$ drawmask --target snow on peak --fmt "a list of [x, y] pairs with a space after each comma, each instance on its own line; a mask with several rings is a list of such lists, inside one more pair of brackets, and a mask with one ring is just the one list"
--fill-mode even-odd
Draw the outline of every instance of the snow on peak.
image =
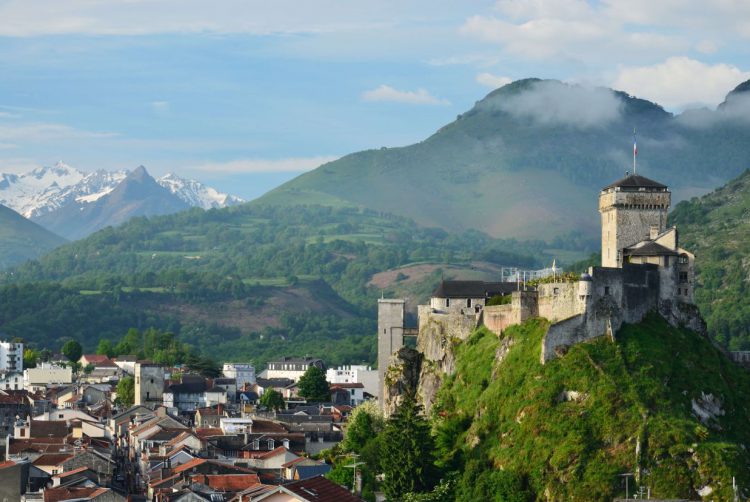
[[[8, 174], [0, 173], [0, 202], [30, 219], [56, 210], [69, 204], [83, 205], [94, 202], [109, 193], [129, 175], [127, 170], [113, 171], [101, 170], [85, 173], [70, 166], [59, 160], [54, 166], [42, 166], [23, 174]], [[221, 193], [194, 180], [187, 180], [170, 173], [156, 181], [190, 205], [205, 208], [223, 207], [244, 202], [241, 198]]]
[[172, 193], [188, 204], [195, 207], [200, 207], [204, 209], [219, 208], [242, 203], [244, 200], [238, 197], [220, 192], [197, 181], [182, 178], [173, 173], [169, 173], [155, 180], [162, 186], [168, 189]]

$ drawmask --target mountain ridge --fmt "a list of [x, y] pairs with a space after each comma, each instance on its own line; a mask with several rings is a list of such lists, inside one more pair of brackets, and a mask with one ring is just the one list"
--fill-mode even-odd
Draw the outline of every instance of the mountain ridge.
[[[54, 221], [56, 226], [47, 228], [60, 232], [58, 223], [68, 217], [85, 212], [85, 208], [110, 193], [127, 178], [129, 170], [111, 171], [99, 170], [86, 173], [59, 161], [53, 166], [38, 167], [24, 174], [0, 174], [0, 202], [26, 217], [44, 225], [49, 221]], [[220, 192], [195, 180], [182, 178], [171, 172], [154, 180], [190, 207], [199, 207], [207, 209], [231, 206], [244, 202], [238, 197]], [[52, 215], [58, 211], [63, 214]], [[67, 237], [79, 237], [71, 234]]]
[[361, 207], [388, 212], [414, 219], [417, 223], [460, 232], [471, 227], [501, 237], [549, 239], [571, 233], [584, 233], [593, 244], [598, 234], [598, 221], [590, 195], [632, 168], [632, 129], [637, 128], [639, 148], [638, 172], [669, 185], [678, 201], [708, 191], [750, 166], [750, 120], [743, 119], [734, 100], [714, 111], [673, 115], [657, 104], [612, 89], [584, 87], [552, 80], [524, 79], [492, 91], [472, 107], [422, 141], [409, 146], [358, 151], [305, 173], [250, 203], [288, 206], [301, 203]]

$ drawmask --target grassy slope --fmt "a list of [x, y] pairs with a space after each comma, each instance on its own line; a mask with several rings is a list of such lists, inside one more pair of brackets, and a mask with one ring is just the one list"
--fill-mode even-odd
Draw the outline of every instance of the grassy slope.
[[58, 236], [25, 218], [7, 207], [0, 205], [0, 269], [20, 263], [29, 259], [36, 258], [49, 251], [65, 243], [65, 239]]
[[597, 234], [596, 196], [601, 187], [620, 177], [628, 167], [630, 130], [636, 125], [644, 145], [640, 166], [641, 173], [669, 184], [678, 197], [707, 191], [747, 167], [750, 160], [750, 127], [741, 122], [728, 123], [713, 115], [715, 126], [702, 128], [687, 127], [683, 120], [671, 116], [655, 104], [620, 94], [622, 117], [602, 126], [582, 128], [513, 116], [500, 109], [505, 102], [539, 84], [532, 81], [519, 81], [493, 92], [471, 109], [424, 141], [407, 147], [363, 151], [346, 156], [303, 175], [268, 193], [256, 202], [274, 204], [297, 204], [299, 200], [324, 204], [362, 206], [410, 217], [419, 223], [455, 231], [476, 228], [496, 236], [547, 239], [576, 230], [592, 238]]
[[670, 216], [672, 223], [678, 226], [682, 240], [681, 245], [695, 253], [696, 257], [697, 276], [696, 301], [707, 321], [709, 330], [719, 341], [734, 350], [750, 350], [750, 290], [747, 285], [750, 274], [750, 186], [750, 169], [724, 186], [705, 196], [678, 204]]
[[[484, 484], [482, 479], [499, 470], [519, 475], [537, 498], [549, 493], [554, 500], [608, 500], [625, 492], [617, 475], [641, 468], [646, 474], [642, 480], [655, 497], [697, 497], [696, 490], [708, 485], [714, 489], [713, 499], [730, 500], [732, 475], [744, 488], [750, 488], [750, 454], [744, 447], [750, 444], [750, 376], [723, 357], [706, 339], [686, 330], [672, 328], [661, 318], [652, 314], [643, 324], [623, 327], [615, 344], [604, 339], [573, 347], [567, 355], [544, 366], [539, 363], [539, 344], [547, 326], [544, 320], [536, 320], [508, 330], [505, 336], [514, 342], [506, 359], [496, 365], [495, 354], [503, 340], [482, 329], [458, 348], [457, 373], [443, 385], [435, 411], [437, 431], [454, 440], [450, 446], [463, 467], [462, 500], [470, 500], [489, 495], [471, 492]], [[707, 425], [701, 424], [691, 412], [691, 399], [700, 399], [702, 392], [720, 398], [725, 414]], [[578, 391], [586, 397], [581, 401], [558, 402], [562, 391]]]

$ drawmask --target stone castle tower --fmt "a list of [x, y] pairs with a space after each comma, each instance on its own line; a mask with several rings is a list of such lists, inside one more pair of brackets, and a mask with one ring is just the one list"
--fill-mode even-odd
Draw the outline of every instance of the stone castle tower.
[[666, 229], [667, 216], [671, 201], [671, 193], [666, 186], [639, 175], [630, 175], [602, 189], [599, 198], [599, 211], [601, 215], [602, 245], [602, 267], [621, 268], [623, 264], [622, 250], [663, 233]]
[[383, 404], [383, 387], [382, 383], [392, 354], [404, 345], [405, 305], [405, 300], [401, 299], [378, 299], [378, 369], [380, 386], [379, 393], [379, 402]]

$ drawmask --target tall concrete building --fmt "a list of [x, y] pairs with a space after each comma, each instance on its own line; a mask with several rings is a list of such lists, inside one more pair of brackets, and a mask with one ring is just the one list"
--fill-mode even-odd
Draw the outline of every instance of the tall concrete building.
[[401, 299], [378, 299], [378, 379], [381, 384], [377, 394], [381, 404], [383, 401], [383, 385], [385, 373], [388, 366], [391, 355], [397, 350], [403, 346], [404, 342], [405, 308], [405, 300]]
[[135, 365], [134, 405], [146, 405], [150, 403], [157, 403], [161, 404], [163, 396], [165, 380], [165, 374], [164, 369], [161, 365], [146, 361], [138, 361]]
[[630, 175], [602, 189], [599, 198], [599, 211], [601, 215], [602, 231], [602, 267], [621, 268], [623, 263], [623, 250], [638, 243], [651, 238], [664, 232], [666, 228], [668, 211], [671, 201], [671, 193], [666, 186], [639, 175]]
[[18, 343], [2, 341], [0, 344], [0, 372], [5, 372], [14, 373], [23, 371], [23, 343]]

